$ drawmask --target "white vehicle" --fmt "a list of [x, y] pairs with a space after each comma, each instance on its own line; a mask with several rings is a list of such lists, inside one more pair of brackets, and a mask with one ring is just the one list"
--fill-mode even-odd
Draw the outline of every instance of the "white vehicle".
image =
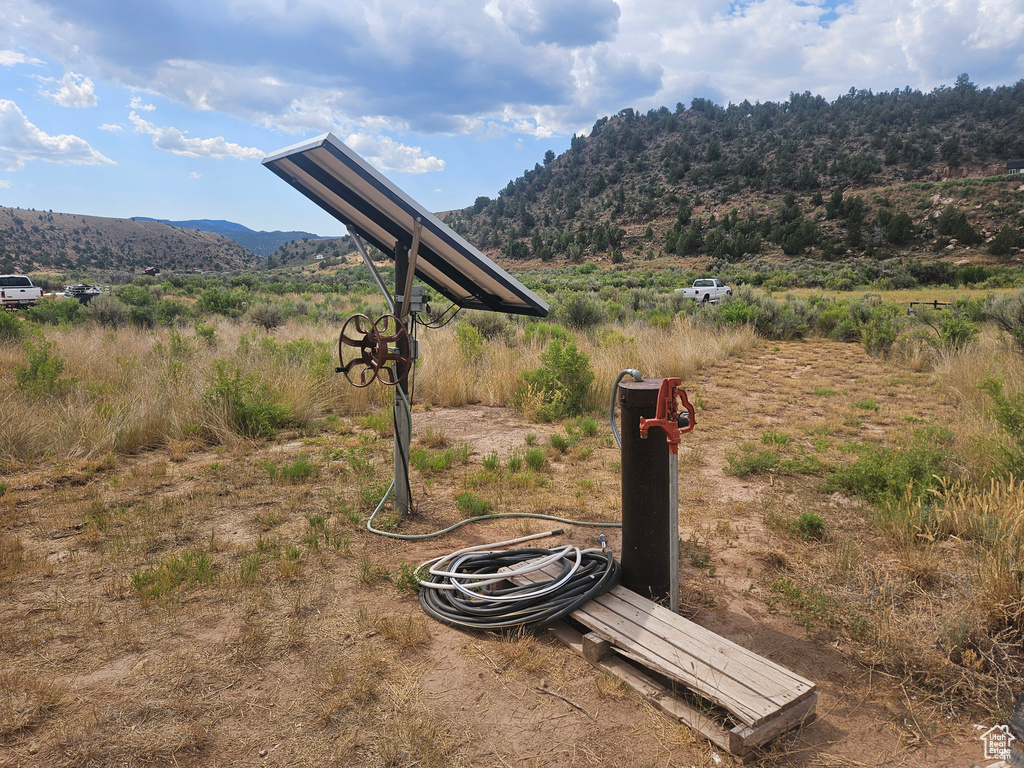
[[689, 298], [695, 301], [708, 302], [717, 301], [726, 295], [731, 295], [732, 291], [731, 287], [725, 285], [720, 279], [697, 279], [691, 288], [682, 288], [676, 289], [676, 293], [682, 293], [685, 298]]
[[0, 303], [4, 308], [30, 307], [39, 301], [43, 293], [42, 289], [33, 285], [31, 279], [23, 275], [0, 275]]

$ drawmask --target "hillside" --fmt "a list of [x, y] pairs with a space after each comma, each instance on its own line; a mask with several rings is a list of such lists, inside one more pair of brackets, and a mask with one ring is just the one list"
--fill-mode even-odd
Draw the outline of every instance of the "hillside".
[[28, 272], [37, 269], [54, 269], [66, 271], [107, 270], [131, 270], [154, 266], [164, 270], [189, 271], [193, 270], [216, 271], [253, 269], [262, 266], [262, 259], [220, 234], [172, 227], [156, 221], [142, 221], [0, 207], [0, 271]]
[[786, 102], [719, 106], [704, 99], [640, 114], [629, 108], [596, 122], [589, 136], [575, 136], [568, 151], [557, 157], [550, 150], [544, 160], [502, 189], [495, 198], [479, 197], [473, 206], [446, 215], [450, 226], [506, 263], [567, 263], [669, 259], [723, 268], [731, 263], [765, 265], [800, 259], [828, 262], [896, 259], [1013, 262], [1019, 258], [1024, 224], [1021, 176], [1005, 176], [1007, 159], [1024, 157], [1024, 84], [981, 90], [963, 74], [952, 88], [943, 87], [927, 94], [908, 89], [877, 94], [854, 90], [832, 102], [808, 93], [792, 95]]
[[258, 256], [268, 257], [282, 246], [294, 241], [304, 239], [319, 239], [318, 235], [303, 231], [256, 231], [243, 225], [229, 221], [204, 219], [178, 221], [153, 219], [145, 217], [132, 217], [136, 221], [159, 221], [167, 225], [187, 229], [218, 233], [235, 242]]
[[[287, 266], [292, 266], [316, 262], [324, 268], [330, 267], [342, 262], [343, 257], [357, 253], [354, 242], [349, 235], [338, 238], [328, 238], [304, 237], [284, 244], [271, 254], [268, 260], [268, 267]], [[323, 260], [318, 260], [318, 255]]]

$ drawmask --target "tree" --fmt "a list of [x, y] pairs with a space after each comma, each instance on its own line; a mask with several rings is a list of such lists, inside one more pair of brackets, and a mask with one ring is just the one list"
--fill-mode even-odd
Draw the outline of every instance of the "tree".
[[994, 237], [988, 247], [988, 251], [991, 255], [998, 256], [1009, 256], [1014, 248], [1019, 248], [1024, 243], [1024, 239], [1018, 231], [1009, 225], [1004, 225]]
[[913, 241], [916, 236], [917, 232], [912, 219], [906, 212], [898, 212], [891, 217], [885, 227], [885, 232], [887, 240], [892, 244], [898, 246], [905, 245]]
[[544, 159], [544, 165], [546, 166], [553, 162], [556, 156], [554, 152], [550, 149], [545, 152]]

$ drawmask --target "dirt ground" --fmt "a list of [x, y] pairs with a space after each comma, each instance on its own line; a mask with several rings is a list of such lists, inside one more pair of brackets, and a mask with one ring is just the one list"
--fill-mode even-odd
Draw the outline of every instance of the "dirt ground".
[[[402, 567], [458, 548], [547, 529], [541, 521], [508, 520], [473, 524], [441, 538], [410, 542], [372, 536], [356, 520], [371, 508], [360, 495], [367, 463], [386, 476], [391, 442], [358, 419], [341, 419], [327, 432], [217, 449], [179, 443], [141, 456], [18, 469], [3, 479], [0, 628], [0, 766], [414, 766], [728, 766], [731, 757], [643, 702], [634, 692], [590, 666], [545, 633], [498, 636], [459, 631], [426, 619], [412, 590], [400, 589]], [[698, 407], [698, 428], [685, 438], [680, 460], [681, 603], [687, 617], [811, 679], [818, 687], [818, 721], [771, 744], [756, 764], [767, 766], [969, 766], [983, 759], [978, 727], [996, 725], [881, 671], [840, 634], [800, 621], [771, 590], [773, 578], [811, 566], [821, 545], [789, 537], [773, 522], [813, 510], [829, 521], [826, 542], [856, 536], [864, 552], [886, 548], [856, 501], [823, 492], [817, 475], [768, 473], [739, 477], [726, 473], [729, 454], [761, 445], [766, 431], [792, 435], [786, 448], [839, 461], [844, 440], [891, 442], [912, 419], [943, 423], [951, 409], [925, 375], [889, 367], [851, 344], [762, 342], [747, 358], [715, 364], [686, 385]], [[461, 518], [452, 500], [467, 488], [492, 502], [494, 511], [529, 511], [593, 520], [615, 520], [619, 504], [618, 454], [606, 423], [563, 453], [548, 449], [548, 467], [536, 476], [483, 476], [482, 460], [495, 451], [501, 464], [530, 443], [545, 447], [565, 426], [532, 424], [511, 410], [471, 406], [414, 411], [414, 445], [470, 444], [470, 458], [446, 471], [414, 473], [415, 512], [400, 530], [424, 532]], [[169, 594], [146, 592], [146, 575], [184, 551], [206, 554], [214, 576], [181, 583]], [[285, 483], [267, 468], [287, 464], [308, 455], [319, 473]], [[571, 525], [559, 540], [592, 547], [596, 529]], [[815, 435], [828, 435], [828, 445], [812, 446]]]

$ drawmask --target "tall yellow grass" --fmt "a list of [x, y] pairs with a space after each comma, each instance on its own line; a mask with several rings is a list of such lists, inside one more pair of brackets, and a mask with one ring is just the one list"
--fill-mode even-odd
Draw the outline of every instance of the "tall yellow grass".
[[[624, 368], [636, 368], [649, 378], [677, 376], [685, 380], [710, 363], [746, 352], [756, 341], [751, 327], [714, 328], [680, 317], [665, 329], [640, 324], [605, 328], [604, 332], [578, 333], [575, 338], [578, 349], [589, 357], [595, 379], [591, 406], [601, 408], [609, 400], [615, 376]], [[454, 328], [449, 326], [424, 337], [422, 359], [416, 375], [417, 398], [435, 405], [450, 406], [473, 403], [495, 406], [510, 404], [521, 372], [539, 367], [547, 342], [500, 341], [489, 344], [479, 356], [468, 359], [460, 355]]]
[[[335, 372], [338, 329], [329, 325], [287, 324], [268, 336], [248, 325], [222, 320], [215, 323], [215, 343], [210, 345], [192, 331], [105, 329], [95, 325], [46, 331], [46, 336], [66, 363], [63, 375], [73, 382], [62, 394], [34, 400], [16, 387], [14, 370], [26, 363], [25, 351], [18, 345], [0, 347], [0, 465], [50, 458], [91, 460], [114, 453], [131, 453], [179, 440], [202, 438], [222, 442], [237, 440], [224, 409], [205, 399], [217, 360], [244, 375], [255, 374], [274, 391], [297, 424], [308, 424], [327, 414], [372, 413], [389, 404], [394, 392], [378, 384], [357, 390]], [[633, 325], [575, 336], [579, 349], [589, 356], [596, 377], [592, 405], [598, 409], [607, 401], [614, 376], [625, 367], [636, 367], [648, 376], [681, 376], [684, 380], [709, 363], [748, 350], [755, 341], [751, 328], [714, 329], [680, 318], [666, 328]], [[538, 367], [546, 344], [522, 342], [522, 330], [515, 339], [487, 345], [479, 356], [466, 360], [459, 351], [453, 326], [424, 333], [421, 358], [414, 375], [414, 400], [444, 406], [478, 403], [501, 407], [511, 403], [521, 371]], [[287, 354], [285, 345], [303, 340], [314, 343], [314, 354]]]
[[991, 327], [986, 327], [974, 343], [961, 350], [949, 350], [937, 353], [930, 366], [935, 384], [949, 395], [952, 409], [955, 415], [956, 453], [968, 477], [980, 479], [996, 469], [1002, 457], [1000, 448], [1006, 438], [999, 425], [992, 417], [992, 400], [980, 387], [981, 382], [989, 378], [1003, 379], [1005, 393], [1011, 397], [1024, 390], [1024, 359], [1011, 340]]
[[936, 513], [936, 533], [969, 542], [977, 566], [967, 575], [975, 587], [975, 594], [981, 598], [996, 624], [1024, 629], [1024, 484], [1012, 476], [993, 480], [980, 487], [958, 482], [942, 489]]

